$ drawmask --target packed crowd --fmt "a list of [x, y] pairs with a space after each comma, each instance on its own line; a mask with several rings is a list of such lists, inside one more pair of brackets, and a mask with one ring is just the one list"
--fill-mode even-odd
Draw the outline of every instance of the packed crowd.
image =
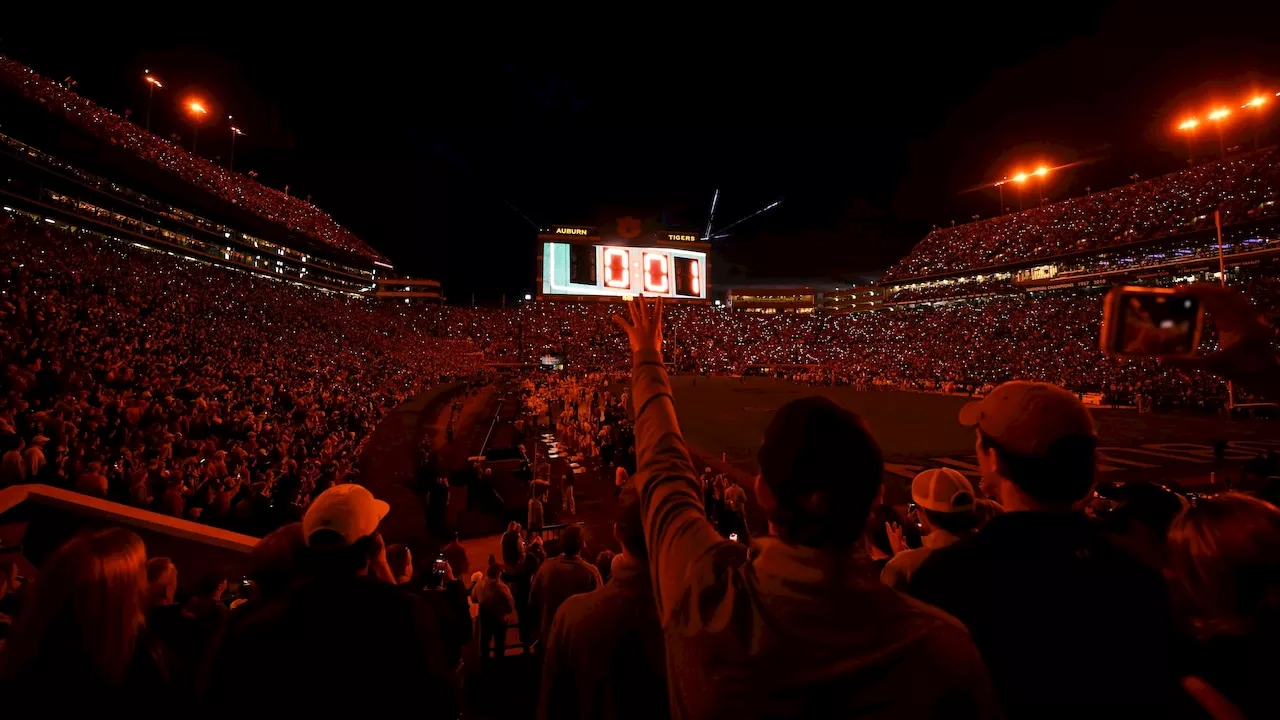
[[[746, 498], [740, 487], [698, 474], [684, 443], [662, 353], [664, 334], [652, 310], [639, 304], [624, 323], [634, 362], [628, 398], [636, 429], [637, 471], [620, 494], [613, 534], [622, 552], [591, 562], [577, 527], [545, 545], [512, 523], [487, 567], [474, 575], [445, 551], [435, 563], [417, 563], [405, 547], [385, 545], [378, 528], [389, 507], [356, 483], [333, 486], [314, 499], [301, 519], [262, 540], [238, 589], [217, 573], [175, 604], [175, 567], [164, 558], [149, 558], [141, 538], [122, 528], [83, 531], [47, 558], [38, 575], [15, 586], [12, 571], [0, 566], [0, 609], [18, 611], [0, 657], [0, 681], [10, 708], [164, 711], [193, 696], [215, 712], [308, 714], [356, 705], [371, 713], [403, 711], [406, 688], [428, 717], [456, 717], [468, 657], [485, 669], [505, 665], [505, 625], [518, 615], [523, 653], [537, 659], [539, 718], [809, 717], [814, 715], [930, 718], [1155, 717], [1275, 717], [1280, 705], [1272, 688], [1280, 617], [1280, 458], [1256, 457], [1255, 482], [1213, 495], [1186, 495], [1156, 484], [1098, 485], [1093, 418], [1074, 395], [1050, 383], [1009, 381], [961, 410], [959, 422], [973, 430], [980, 483], [948, 468], [926, 470], [911, 481], [912, 507], [905, 516], [883, 505], [884, 461], [875, 437], [859, 416], [819, 396], [794, 400], [775, 412], [761, 443], [754, 497], [767, 519], [767, 533], [748, 542], [711, 522], [718, 505], [722, 524]], [[1269, 331], [1246, 303], [1217, 301], [1225, 341], [1213, 367], [1253, 393], [1280, 400], [1280, 364]], [[558, 388], [589, 408], [600, 408], [597, 381], [575, 381], [528, 391], [531, 409], [549, 413]], [[324, 665], [345, 660], [339, 674], [320, 691], [300, 692]]]
[[1268, 148], [1183, 170], [1160, 177], [1020, 212], [957, 226], [933, 230], [883, 276], [884, 282], [973, 270], [1145, 241], [1165, 236], [1214, 228], [1214, 210], [1221, 210], [1223, 226], [1275, 217], [1280, 213], [1280, 149]]
[[[777, 373], [817, 383], [859, 385], [873, 388], [935, 390], [945, 387], [975, 390], [1017, 377], [1055, 383], [1079, 392], [1103, 393], [1111, 403], [1133, 404], [1136, 393], [1152, 395], [1162, 407], [1210, 407], [1225, 394], [1224, 384], [1202, 375], [1170, 369], [1150, 361], [1105, 359], [1098, 347], [1102, 292], [1064, 290], [1040, 294], [1008, 294], [934, 306], [838, 316], [815, 314], [764, 315], [676, 305], [667, 309], [668, 361], [681, 371], [709, 374]], [[533, 364], [549, 353], [578, 369], [618, 369], [622, 343], [610, 319], [617, 307], [594, 304], [526, 303], [514, 309], [441, 308], [430, 325], [439, 335], [472, 337], [490, 361]], [[1280, 291], [1275, 278], [1261, 274], [1247, 278], [1240, 288], [1272, 318], [1280, 317], [1275, 303]]]
[[127, 119], [80, 96], [53, 80], [40, 75], [30, 68], [7, 57], [0, 56], [0, 85], [6, 86], [100, 140], [133, 153], [216, 197], [331, 247], [372, 260], [385, 260], [380, 254], [324, 212], [308, 202], [261, 184], [246, 176], [232, 172], [165, 139], [144, 130]]
[[473, 374], [482, 360], [467, 341], [408, 342], [419, 318], [402, 310], [211, 266], [83, 232], [71, 233], [41, 223], [0, 219], [0, 324], [6, 330], [0, 338], [0, 440], [4, 456], [0, 486], [21, 482], [45, 482], [173, 515], [259, 534], [300, 516], [313, 495], [356, 476], [358, 456], [376, 424], [391, 408], [434, 383]]

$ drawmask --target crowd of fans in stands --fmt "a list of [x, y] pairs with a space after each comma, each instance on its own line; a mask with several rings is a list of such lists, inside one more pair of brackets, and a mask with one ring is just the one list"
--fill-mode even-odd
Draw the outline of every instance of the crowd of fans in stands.
[[230, 171], [170, 141], [148, 132], [127, 119], [80, 96], [53, 80], [40, 75], [30, 68], [9, 58], [0, 56], [0, 84], [11, 88], [82, 130], [107, 143], [127, 150], [223, 200], [335, 248], [374, 260], [383, 260], [382, 256], [326, 213], [310, 203], [259, 183], [247, 176]]
[[311, 496], [355, 476], [360, 450], [383, 415], [405, 399], [442, 380], [472, 375], [481, 359], [466, 341], [407, 342], [418, 319], [391, 305], [382, 306], [215, 267], [83, 233], [76, 234], [24, 220], [0, 219], [0, 247], [6, 258], [0, 269], [0, 366], [0, 442], [4, 443], [0, 484], [44, 482], [186, 518], [259, 534], [300, 516]]
[[[1066, 290], [1035, 294], [1017, 293], [935, 306], [846, 315], [796, 314], [765, 315], [699, 307], [672, 307], [667, 310], [669, 359], [679, 370], [707, 374], [773, 373], [829, 384], [849, 384], [881, 389], [979, 390], [1016, 377], [1057, 383], [1078, 392], [1103, 393], [1109, 402], [1134, 405], [1136, 394], [1150, 395], [1163, 407], [1210, 407], [1225, 394], [1223, 383], [1208, 377], [1166, 368], [1150, 361], [1109, 361], [1100, 352], [1097, 341], [1102, 313], [1102, 292]], [[527, 303], [514, 309], [442, 308], [430, 326], [443, 337], [472, 337], [489, 360], [530, 364], [551, 353], [576, 368], [601, 369], [620, 368], [621, 341], [609, 322], [616, 307], [589, 304]], [[1275, 317], [1276, 280], [1260, 274], [1239, 287], [1271, 317]]]
[[1224, 225], [1280, 216], [1280, 150], [1269, 148], [1210, 163], [1103, 192], [1093, 193], [1022, 212], [931, 231], [908, 255], [885, 274], [884, 282], [992, 267], [1127, 244], [1214, 228], [1214, 211], [1220, 209]]

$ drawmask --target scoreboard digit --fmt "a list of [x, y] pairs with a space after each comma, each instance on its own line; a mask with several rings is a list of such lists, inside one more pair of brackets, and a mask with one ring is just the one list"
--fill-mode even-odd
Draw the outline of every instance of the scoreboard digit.
[[668, 294], [670, 286], [668, 272], [668, 259], [666, 253], [654, 252], [644, 252], [643, 256], [644, 260], [644, 278], [643, 285], [645, 292], [663, 294]]
[[607, 287], [626, 290], [631, 288], [629, 261], [629, 253], [626, 249], [618, 248], [604, 248], [603, 253], [604, 257], [603, 270], [603, 284]]

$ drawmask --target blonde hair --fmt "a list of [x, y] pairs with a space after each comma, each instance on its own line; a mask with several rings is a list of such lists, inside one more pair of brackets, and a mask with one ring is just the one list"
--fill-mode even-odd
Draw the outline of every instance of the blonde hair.
[[78, 533], [48, 557], [32, 587], [33, 595], [25, 605], [3, 657], [3, 678], [12, 679], [28, 672], [51, 673], [52, 678], [74, 679], [87, 673], [91, 681], [116, 686], [125, 679], [134, 654], [139, 630], [144, 621], [144, 603], [148, 586], [145, 547], [139, 536], [123, 527]]
[[1175, 518], [1168, 533], [1168, 555], [1169, 577], [1173, 598], [1183, 621], [1194, 636], [1201, 638], [1249, 633], [1261, 625], [1270, 625], [1280, 619], [1280, 509], [1259, 499], [1236, 493], [1227, 493], [1197, 501]]

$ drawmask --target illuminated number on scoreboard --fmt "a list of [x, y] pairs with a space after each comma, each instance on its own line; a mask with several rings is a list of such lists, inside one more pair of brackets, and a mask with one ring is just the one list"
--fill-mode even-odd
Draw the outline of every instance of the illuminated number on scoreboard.
[[675, 295], [689, 297], [703, 297], [703, 279], [701, 275], [701, 261], [695, 258], [681, 257], [674, 257]]
[[661, 293], [669, 293], [669, 282], [668, 259], [666, 254], [660, 253], [644, 253], [644, 276], [643, 284], [646, 292]]
[[604, 248], [603, 275], [604, 285], [611, 288], [624, 289], [629, 289], [631, 286], [629, 270], [629, 253], [626, 249], [614, 248]]

